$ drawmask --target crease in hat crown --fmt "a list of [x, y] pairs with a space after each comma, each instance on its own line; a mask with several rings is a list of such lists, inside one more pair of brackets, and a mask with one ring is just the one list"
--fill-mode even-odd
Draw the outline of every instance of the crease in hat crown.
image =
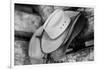
[[64, 11], [60, 9], [56, 9], [48, 18], [45, 23], [44, 22], [43, 28], [47, 34], [48, 34], [51, 39], [55, 39], [61, 35], [65, 30], [68, 26], [71, 20], [70, 17], [65, 15]]

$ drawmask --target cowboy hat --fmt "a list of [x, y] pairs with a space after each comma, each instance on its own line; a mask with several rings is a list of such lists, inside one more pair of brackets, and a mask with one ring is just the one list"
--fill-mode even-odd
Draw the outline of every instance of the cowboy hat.
[[[62, 44], [63, 42], [64, 44], [66, 38], [66, 42], [68, 40], [71, 34], [71, 32], [68, 32], [73, 30], [76, 23], [79, 17], [80, 17], [79, 12], [69, 11], [64, 12], [63, 10], [59, 9], [58, 9], [54, 11], [48, 18], [44, 24], [44, 25], [39, 28], [32, 37], [29, 44], [29, 55], [30, 57], [39, 59], [43, 57], [45, 55], [42, 53], [49, 53], [54, 51], [59, 48]], [[39, 39], [35, 36], [40, 36], [40, 35], [42, 36], [41, 39]], [[74, 20], [72, 23], [73, 18]], [[65, 37], [68, 36], [67, 38]]]

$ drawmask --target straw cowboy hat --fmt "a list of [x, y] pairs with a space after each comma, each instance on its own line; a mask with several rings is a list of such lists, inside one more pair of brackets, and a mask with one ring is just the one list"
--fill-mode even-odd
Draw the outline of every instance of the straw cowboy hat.
[[[81, 15], [79, 12], [68, 11], [64, 12], [63, 10], [59, 9], [56, 10], [50, 15], [46, 21], [43, 26], [42, 26], [35, 32], [30, 41], [29, 46], [29, 56], [33, 58], [35, 58], [35, 60], [38, 59], [42, 58], [44, 55], [44, 53], [47, 54], [52, 52], [59, 48], [60, 46], [68, 41], [72, 42], [68, 39], [70, 39], [70, 37], [74, 30], [74, 28], [77, 22]], [[78, 28], [79, 32], [81, 30], [80, 27], [83, 27], [78, 25], [79, 29]], [[78, 34], [77, 32], [74, 37]], [[80, 24], [81, 26], [81, 21]], [[73, 38], [72, 36], [71, 38]]]

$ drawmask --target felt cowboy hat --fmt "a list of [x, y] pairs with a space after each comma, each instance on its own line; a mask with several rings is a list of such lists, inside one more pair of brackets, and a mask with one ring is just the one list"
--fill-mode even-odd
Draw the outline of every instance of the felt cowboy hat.
[[[44, 25], [39, 28], [32, 37], [29, 44], [29, 56], [34, 58], [37, 59], [43, 57], [44, 54], [42, 53], [49, 53], [54, 51], [59, 48], [62, 44], [67, 42], [67, 41], [70, 37], [73, 31], [74, 31], [74, 27], [76, 24], [80, 16], [79, 12], [69, 11], [64, 12], [63, 10], [58, 9], [54, 11], [48, 18], [44, 24]], [[35, 36], [42, 36], [41, 39], [39, 39]]]

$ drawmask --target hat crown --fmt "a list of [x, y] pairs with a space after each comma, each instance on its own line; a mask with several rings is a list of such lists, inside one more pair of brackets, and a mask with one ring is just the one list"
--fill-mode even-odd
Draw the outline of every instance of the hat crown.
[[63, 10], [58, 9], [54, 11], [50, 16], [45, 23], [46, 25], [44, 27], [45, 32], [47, 32], [47, 33], [51, 39], [55, 39], [61, 35], [65, 30], [68, 26], [71, 20], [70, 19], [67, 15], [66, 17], [65, 14]]

